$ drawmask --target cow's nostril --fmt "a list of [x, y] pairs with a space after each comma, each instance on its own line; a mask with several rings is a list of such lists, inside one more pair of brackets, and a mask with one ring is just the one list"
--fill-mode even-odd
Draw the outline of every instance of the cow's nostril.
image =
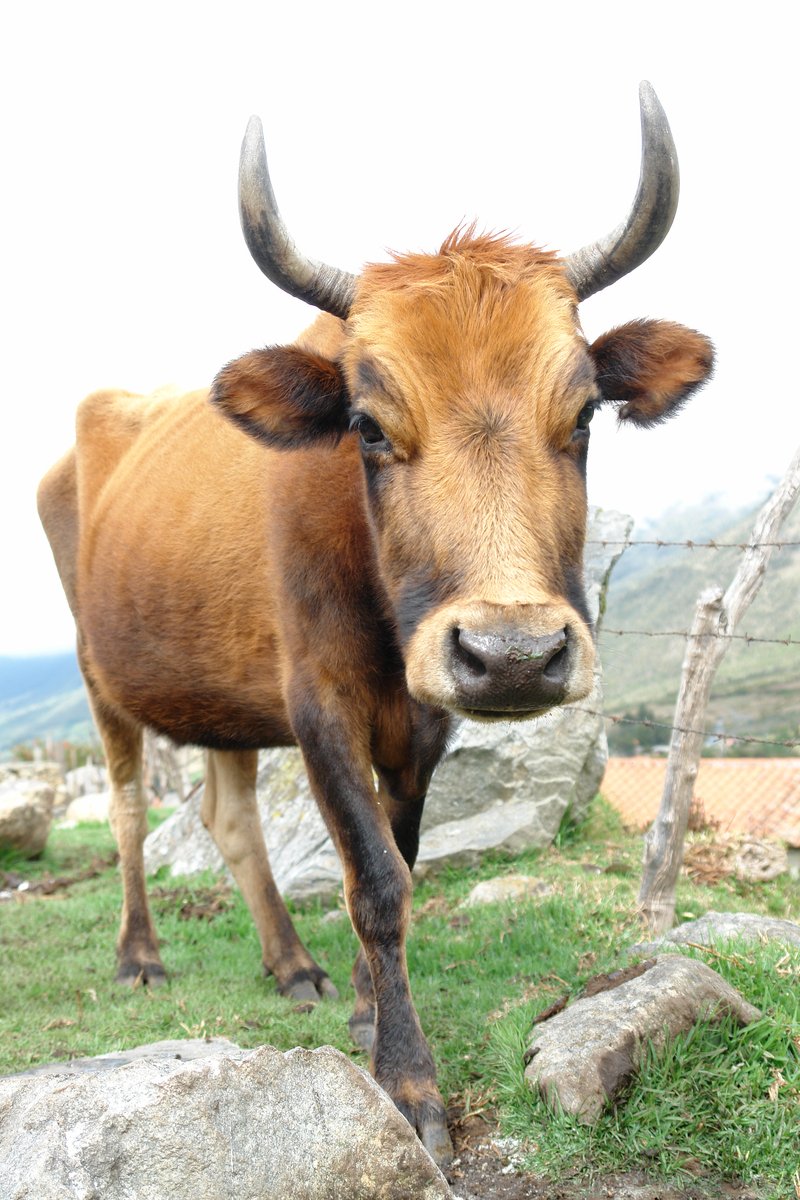
[[480, 640], [472, 638], [468, 632], [456, 626], [452, 632], [452, 637], [454, 653], [457, 662], [468, 670], [475, 679], [486, 675], [488, 669], [485, 661], [477, 652], [480, 648]]
[[568, 657], [568, 649], [566, 643], [553, 654], [543, 671], [543, 677], [554, 682], [563, 683]]

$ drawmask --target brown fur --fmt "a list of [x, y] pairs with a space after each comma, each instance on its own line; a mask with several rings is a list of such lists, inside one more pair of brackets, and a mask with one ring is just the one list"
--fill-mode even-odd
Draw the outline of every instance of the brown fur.
[[[273, 883], [255, 811], [254, 750], [299, 742], [317, 800], [343, 860], [347, 905], [364, 950], [356, 971], [358, 1040], [371, 1043], [375, 1074], [440, 1158], [447, 1136], [430, 1054], [410, 999], [404, 948], [420, 814], [431, 772], [444, 749], [450, 711], [521, 717], [585, 695], [591, 685], [594, 650], [580, 582], [586, 503], [584, 475], [588, 435], [578, 418], [603, 398], [621, 406], [622, 417], [645, 425], [669, 415], [710, 370], [710, 347], [699, 334], [653, 321], [625, 327], [587, 347], [577, 321], [575, 297], [554, 255], [468, 230], [451, 234], [437, 256], [409, 255], [365, 269], [348, 322], [322, 315], [294, 346], [255, 351], [222, 369], [209, 395], [137, 397], [107, 392], [88, 397], [79, 410], [77, 446], [40, 485], [40, 510], [76, 620], [82, 666], [108, 757], [126, 897], [118, 951], [121, 978], [157, 980], [163, 972], [143, 886], [144, 799], [138, 766], [142, 725], [211, 749], [203, 817], [240, 884], [258, 926], [265, 966], [285, 993], [307, 999], [331, 990], [330, 982], [300, 943]], [[557, 685], [535, 666], [544, 643], [560, 646]]]

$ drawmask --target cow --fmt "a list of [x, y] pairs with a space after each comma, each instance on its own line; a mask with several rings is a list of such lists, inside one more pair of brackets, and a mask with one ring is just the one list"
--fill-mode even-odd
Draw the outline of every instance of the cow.
[[273, 879], [257, 813], [255, 786], [258, 749], [297, 744], [342, 864], [346, 904], [361, 945], [352, 976], [356, 998], [349, 1029], [371, 1056], [371, 1070], [440, 1164], [452, 1151], [433, 1060], [411, 998], [405, 952], [420, 817], [432, 772], [445, 751], [453, 719], [524, 721], [588, 695], [596, 650], [582, 583], [589, 425], [599, 406], [613, 406], [621, 422], [647, 428], [672, 416], [711, 373], [713, 352], [705, 336], [672, 322], [633, 320], [588, 344], [579, 324], [578, 304], [642, 263], [667, 235], [678, 197], [677, 160], [667, 120], [652, 88], [641, 85], [642, 165], [638, 191], [628, 218], [608, 236], [566, 257], [460, 226], [433, 255], [398, 254], [356, 276], [304, 257], [283, 222], [270, 183], [260, 123], [252, 118], [242, 147], [239, 206], [245, 238], [258, 267], [279, 287], [322, 310], [294, 344], [250, 351], [221, 369], [209, 392], [141, 397], [114, 390], [93, 394], [78, 408], [76, 446], [39, 485], [40, 513], [76, 623], [79, 660], [108, 762], [123, 889], [117, 980], [155, 985], [165, 977], [146, 894], [142, 847], [146, 829], [141, 754], [144, 727], [209, 750], [202, 816], [243, 893], [259, 932], [265, 969], [285, 996], [305, 1002], [337, 994], [332, 982], [299, 939]]

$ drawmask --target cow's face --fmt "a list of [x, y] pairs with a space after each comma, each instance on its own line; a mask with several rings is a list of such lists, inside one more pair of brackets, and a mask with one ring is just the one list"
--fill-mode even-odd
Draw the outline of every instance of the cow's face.
[[376, 555], [403, 649], [409, 690], [417, 700], [483, 719], [525, 718], [586, 696], [592, 686], [594, 649], [581, 578], [586, 506], [585, 473], [591, 421], [595, 408], [606, 401], [620, 405], [620, 418], [646, 426], [667, 418], [710, 373], [711, 351], [706, 338], [676, 325], [636, 322], [587, 346], [578, 322], [576, 296], [557, 258], [528, 247], [468, 236], [450, 238], [438, 255], [405, 257], [364, 271], [346, 326], [338, 325], [336, 361], [293, 347], [255, 352], [222, 371], [215, 384], [213, 397], [228, 415], [271, 445], [293, 446], [349, 432], [360, 441]]

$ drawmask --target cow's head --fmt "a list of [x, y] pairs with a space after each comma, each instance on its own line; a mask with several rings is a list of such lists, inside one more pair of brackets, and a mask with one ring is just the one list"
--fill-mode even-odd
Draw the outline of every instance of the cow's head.
[[461, 230], [450, 236], [437, 255], [397, 255], [392, 263], [369, 266], [358, 279], [301, 257], [281, 221], [269, 181], [260, 124], [252, 121], [243, 147], [240, 188], [243, 228], [252, 253], [262, 270], [280, 286], [334, 314], [320, 319], [317, 337], [300, 345], [253, 352], [224, 369], [215, 381], [213, 398], [232, 419], [273, 446], [297, 447], [351, 432], [360, 442], [377, 557], [402, 644], [410, 693], [419, 701], [483, 719], [527, 717], [584, 697], [592, 687], [594, 648], [581, 578], [586, 506], [585, 474], [590, 422], [599, 405], [614, 404], [620, 420], [645, 427], [667, 419], [710, 374], [713, 353], [706, 338], [677, 324], [652, 321], [631, 322], [588, 345], [579, 325], [577, 303], [643, 262], [666, 235], [677, 204], [677, 164], [667, 121], [649, 85], [642, 85], [643, 162], [639, 190], [628, 220], [606, 239], [563, 259], [529, 246]]

